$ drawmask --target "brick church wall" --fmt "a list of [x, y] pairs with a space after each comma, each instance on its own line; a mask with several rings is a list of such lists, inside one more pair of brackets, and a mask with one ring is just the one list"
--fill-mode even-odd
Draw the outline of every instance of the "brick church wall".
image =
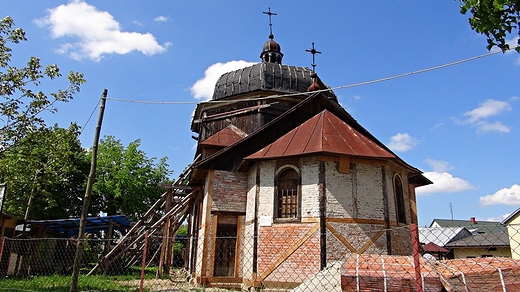
[[246, 210], [247, 175], [247, 173], [239, 172], [234, 172], [215, 170], [213, 178], [213, 190], [212, 196], [213, 202], [212, 211], [227, 212], [240, 212], [244, 213]]

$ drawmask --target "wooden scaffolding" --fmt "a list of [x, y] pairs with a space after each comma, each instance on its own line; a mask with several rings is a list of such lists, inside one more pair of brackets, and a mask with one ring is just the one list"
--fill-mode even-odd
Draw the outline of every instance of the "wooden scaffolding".
[[[97, 273], [105, 273], [117, 265], [123, 264], [127, 267], [133, 266], [142, 260], [142, 255], [146, 240], [148, 246], [160, 245], [159, 249], [149, 260], [149, 262], [156, 260], [157, 255], [159, 255], [157, 277], [160, 278], [164, 274], [170, 274], [170, 269], [173, 265], [173, 252], [176, 234], [182, 224], [186, 221], [188, 216], [191, 212], [192, 207], [197, 199], [199, 189], [194, 189], [187, 184], [191, 169], [191, 164], [177, 179], [173, 184], [161, 184], [159, 185], [167, 190], [142, 217], [108, 252], [100, 257], [98, 262], [90, 271], [87, 275]], [[123, 255], [125, 259], [122, 260]]]

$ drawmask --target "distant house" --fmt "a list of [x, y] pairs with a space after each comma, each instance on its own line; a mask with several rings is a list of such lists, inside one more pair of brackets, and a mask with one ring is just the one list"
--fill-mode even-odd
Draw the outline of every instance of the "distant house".
[[464, 227], [468, 230], [473, 233], [480, 232], [500, 232], [504, 230], [500, 227], [501, 223], [493, 221], [483, 221], [477, 222], [475, 218], [476, 217], [472, 217], [468, 220], [463, 220], [441, 219], [434, 219], [430, 225], [430, 228], [437, 227]]
[[515, 211], [500, 223], [503, 225], [507, 226], [508, 238], [511, 250], [512, 258], [516, 259], [520, 259], [520, 208]]
[[[454, 241], [465, 238], [472, 235], [470, 231], [464, 227], [440, 227], [425, 227], [419, 228], [419, 240], [424, 250], [424, 246], [431, 244], [435, 244], [435, 245], [440, 247], [444, 247], [448, 244]], [[453, 252], [448, 248], [448, 252], [442, 256], [442, 258], [453, 259], [454, 257]]]
[[[477, 222], [473, 217], [469, 220], [434, 219], [429, 227], [419, 228], [419, 239], [422, 245], [425, 246], [431, 243], [449, 250], [449, 252], [443, 256], [449, 259], [462, 258], [493, 257], [511, 257], [511, 252], [507, 230], [500, 222], [485, 221]], [[438, 259], [440, 254], [437, 254]]]
[[509, 244], [509, 237], [504, 228], [504, 232], [482, 233], [477, 233], [459, 240], [453, 241], [445, 245], [444, 247], [452, 251], [454, 258], [467, 258], [490, 257], [511, 257], [511, 250]]

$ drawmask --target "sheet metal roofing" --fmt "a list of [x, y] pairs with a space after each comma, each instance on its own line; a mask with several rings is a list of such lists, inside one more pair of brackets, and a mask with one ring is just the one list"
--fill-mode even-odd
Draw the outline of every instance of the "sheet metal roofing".
[[449, 243], [444, 246], [449, 247], [473, 247], [471, 248], [480, 247], [487, 247], [506, 246], [510, 246], [508, 233], [501, 233], [495, 232], [493, 233], [478, 233]]
[[466, 228], [462, 227], [437, 227], [423, 228], [419, 227], [419, 241], [422, 243], [427, 244], [431, 242], [439, 246], [444, 246], [450, 242], [467, 237], [473, 235]]
[[362, 157], [381, 158], [397, 158], [394, 154], [388, 151], [369, 138], [365, 136], [342, 120], [327, 110], [324, 110], [262, 149], [246, 157], [245, 159], [271, 159], [283, 157], [304, 155], [311, 154], [336, 154]]
[[[85, 233], [91, 233], [103, 230], [108, 231], [111, 221], [113, 225], [113, 230], [118, 230], [125, 234], [126, 229], [130, 227], [131, 222], [128, 217], [121, 215], [112, 215], [114, 216], [91, 217], [86, 218], [86, 224]], [[80, 218], [75, 218], [71, 219], [43, 220], [30, 220], [26, 222], [32, 226], [48, 228], [60, 233], [64, 233], [68, 237], [77, 236], [80, 222]]]
[[227, 147], [227, 146], [231, 145], [245, 137], [247, 135], [234, 126], [228, 126], [200, 143], [200, 145], [207, 146]]
[[312, 84], [312, 80], [311, 76], [312, 70], [306, 67], [301, 67], [285, 65], [273, 63], [261, 62], [247, 67], [223, 74], [216, 83], [212, 100], [219, 100], [239, 94], [247, 93], [258, 90], [267, 90], [285, 93], [297, 93], [306, 92], [308, 87]]

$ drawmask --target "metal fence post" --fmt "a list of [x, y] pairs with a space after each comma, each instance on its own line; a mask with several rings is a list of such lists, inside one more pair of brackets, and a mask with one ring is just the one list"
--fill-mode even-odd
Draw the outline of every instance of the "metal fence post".
[[416, 290], [417, 292], [421, 292], [423, 291], [422, 282], [421, 272], [420, 259], [421, 254], [420, 256], [419, 242], [417, 225], [415, 224], [411, 224], [410, 227], [413, 251], [414, 264], [415, 274]]

